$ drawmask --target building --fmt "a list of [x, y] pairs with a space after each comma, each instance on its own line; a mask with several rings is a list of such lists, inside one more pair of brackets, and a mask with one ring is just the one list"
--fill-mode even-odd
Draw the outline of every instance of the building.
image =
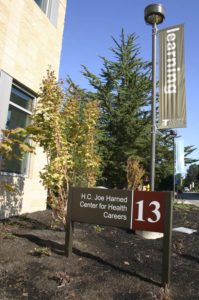
[[[22, 127], [27, 125], [34, 106], [36, 102], [36, 95], [39, 90], [42, 79], [50, 65], [58, 76], [65, 15], [67, 0], [0, 0], [0, 129]], [[47, 193], [40, 181], [39, 173], [43, 167], [46, 161], [42, 149], [38, 147], [35, 154], [28, 155], [21, 161], [14, 160], [10, 162], [3, 161], [0, 157], [0, 178], [7, 182], [15, 185], [16, 193], [11, 193], [2, 188], [0, 191], [0, 219], [5, 218], [9, 216], [46, 209], [46, 203]]]

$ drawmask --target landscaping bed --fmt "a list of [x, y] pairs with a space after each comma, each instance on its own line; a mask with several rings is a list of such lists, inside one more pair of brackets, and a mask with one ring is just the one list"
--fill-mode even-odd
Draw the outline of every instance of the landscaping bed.
[[141, 299], [145, 300], [152, 299], [199, 300], [199, 208], [188, 205], [174, 205], [173, 227], [186, 227], [196, 230], [192, 235], [180, 232], [173, 232], [171, 266], [171, 285], [169, 290], [164, 291], [161, 285], [162, 239], [148, 240], [142, 238], [132, 232], [116, 228], [76, 223], [74, 224], [73, 251], [71, 258], [66, 258], [64, 254], [64, 232], [62, 228], [52, 225], [51, 210], [14, 217], [0, 223], [0, 300], [37, 299], [44, 299], [107, 300], [111, 299], [118, 300], [134, 300]]

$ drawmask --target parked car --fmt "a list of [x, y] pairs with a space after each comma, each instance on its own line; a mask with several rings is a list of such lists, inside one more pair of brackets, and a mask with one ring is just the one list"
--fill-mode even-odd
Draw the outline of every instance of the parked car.
[[184, 192], [189, 192], [189, 188], [188, 187], [184, 187]]

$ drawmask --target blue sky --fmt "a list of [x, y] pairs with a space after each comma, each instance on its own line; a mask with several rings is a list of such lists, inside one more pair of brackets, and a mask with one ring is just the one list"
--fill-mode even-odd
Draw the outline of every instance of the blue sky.
[[[138, 37], [137, 43], [140, 45], [140, 54], [143, 60], [151, 60], [151, 26], [146, 25], [144, 21], [144, 7], [156, 1], [138, 0], [68, 0], [63, 40], [63, 44], [60, 68], [60, 77], [64, 79], [68, 74], [81, 88], [89, 88], [88, 83], [81, 73], [82, 69], [81, 65], [86, 65], [92, 73], [99, 74], [102, 62], [99, 56], [112, 57], [110, 49], [113, 45], [111, 35], [118, 40], [122, 27], [126, 34], [135, 33]], [[187, 122], [187, 128], [177, 130], [178, 134], [182, 136], [185, 146], [193, 145], [198, 148], [192, 155], [193, 158], [199, 159], [199, 77], [198, 73], [199, 69], [199, 0], [163, 0], [158, 2], [165, 6], [166, 16], [164, 23], [157, 27], [160, 29], [179, 24], [184, 24], [185, 28], [185, 70], [186, 92]]]

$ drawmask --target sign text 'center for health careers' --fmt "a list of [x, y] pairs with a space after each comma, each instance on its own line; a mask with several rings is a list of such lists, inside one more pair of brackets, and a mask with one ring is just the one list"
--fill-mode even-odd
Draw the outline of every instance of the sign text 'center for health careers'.
[[129, 229], [138, 230], [144, 230], [160, 232], [164, 232], [164, 198], [165, 194], [161, 192], [145, 192], [117, 190], [89, 188], [72, 188], [72, 195], [71, 208], [72, 220], [75, 221], [95, 224], [112, 226]]
[[131, 224], [132, 213], [132, 192], [130, 191], [116, 190], [88, 188], [74, 188], [72, 191], [72, 198], [71, 205], [72, 213], [72, 220], [75, 221], [95, 224], [104, 225], [114, 226], [124, 228], [130, 228]]

